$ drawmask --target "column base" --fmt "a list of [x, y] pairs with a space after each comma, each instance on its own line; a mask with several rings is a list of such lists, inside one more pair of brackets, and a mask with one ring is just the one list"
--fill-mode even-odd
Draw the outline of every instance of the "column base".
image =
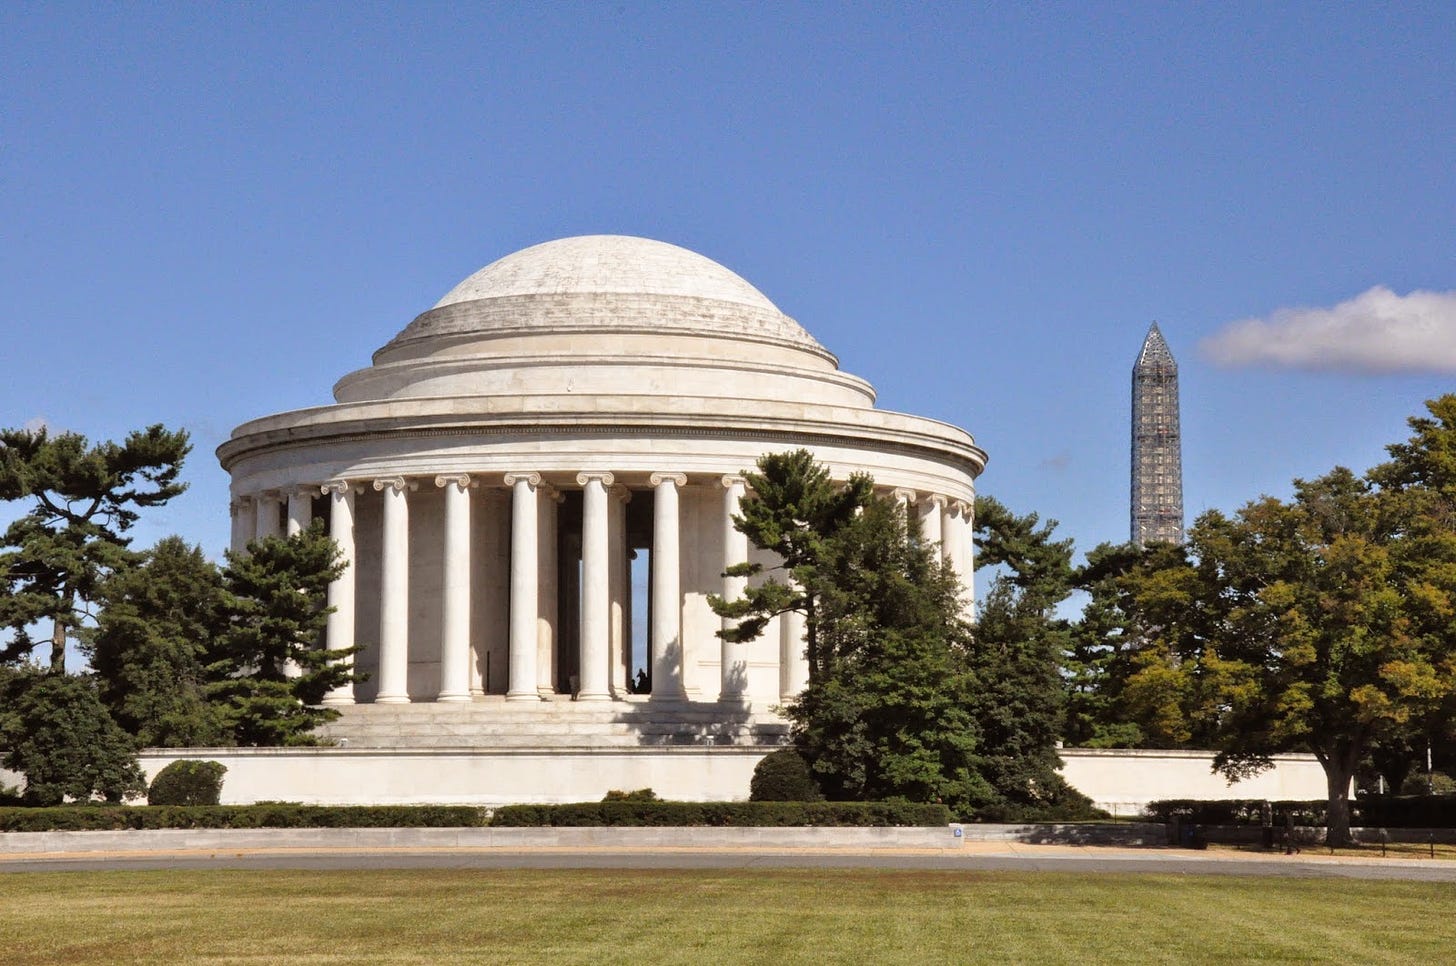
[[437, 703], [468, 703], [472, 701], [472, 695], [468, 692], [443, 693], [442, 691], [435, 699]]
[[407, 704], [411, 703], [410, 698], [406, 695], [378, 695], [373, 703], [388, 705]]
[[604, 691], [594, 693], [582, 692], [578, 693], [575, 699], [578, 702], [605, 702], [613, 700], [611, 695]]
[[356, 704], [355, 699], [351, 696], [334, 696], [330, 695], [324, 697], [320, 703], [324, 706], [350, 706]]
[[541, 699], [539, 693], [533, 689], [532, 691], [508, 692], [506, 696], [506, 701], [533, 702], [539, 702]]

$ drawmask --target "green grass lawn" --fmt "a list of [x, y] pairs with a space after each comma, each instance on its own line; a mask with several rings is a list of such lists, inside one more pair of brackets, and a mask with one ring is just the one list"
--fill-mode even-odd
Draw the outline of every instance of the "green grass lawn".
[[0, 962], [10, 965], [52, 963], [870, 963], [1309, 962], [1448, 962], [1456, 945], [1456, 889], [1449, 884], [1314, 879], [871, 871], [413, 871], [327, 872], [224, 871], [0, 874]]

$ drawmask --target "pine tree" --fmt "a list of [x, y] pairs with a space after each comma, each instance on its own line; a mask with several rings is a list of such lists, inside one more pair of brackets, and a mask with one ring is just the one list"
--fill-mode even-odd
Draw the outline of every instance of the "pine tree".
[[112, 576], [102, 588], [98, 627], [82, 642], [98, 679], [100, 696], [117, 722], [144, 746], [183, 747], [213, 745], [226, 740], [216, 708], [208, 702], [205, 691], [213, 641], [226, 624], [221, 575], [198, 547], [190, 547], [177, 537], [167, 537], [147, 552], [141, 565]]
[[224, 726], [238, 745], [278, 746], [315, 743], [310, 731], [339, 715], [336, 710], [318, 706], [328, 692], [356, 679], [346, 660], [355, 650], [327, 650], [319, 645], [330, 609], [325, 606], [327, 586], [345, 570], [336, 545], [317, 520], [309, 529], [290, 537], [272, 537], [250, 544], [244, 553], [229, 553], [223, 576], [226, 623], [215, 642], [214, 663], [209, 668], [208, 698], [218, 703]]
[[186, 431], [171, 432], [158, 425], [130, 434], [122, 444], [108, 442], [91, 445], [84, 436], [69, 432], [51, 436], [47, 430], [0, 430], [0, 501], [29, 500], [32, 509], [9, 526], [0, 545], [7, 548], [0, 556], [0, 626], [11, 630], [11, 641], [0, 653], [0, 661], [26, 658], [36, 643], [30, 634], [34, 624], [50, 622], [50, 667], [63, 670], [68, 640], [85, 618], [105, 578], [136, 563], [126, 535], [138, 517], [137, 510], [162, 505], [186, 488], [176, 480], [190, 446]]
[[25, 802], [36, 805], [57, 805], [67, 799], [86, 801], [97, 795], [112, 803], [145, 792], [145, 779], [136, 761], [134, 741], [112, 721], [90, 676], [70, 675], [58, 671], [29, 668], [22, 670], [0, 669], [0, 746], [5, 747], [4, 766], [26, 775]]

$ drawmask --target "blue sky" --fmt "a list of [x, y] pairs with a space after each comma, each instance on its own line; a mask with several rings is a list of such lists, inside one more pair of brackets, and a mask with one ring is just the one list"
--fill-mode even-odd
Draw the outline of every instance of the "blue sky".
[[10, 4], [0, 5], [0, 425], [44, 423], [106, 439], [154, 421], [189, 428], [196, 442], [185, 495], [138, 527], [140, 545], [175, 531], [217, 554], [227, 541], [226, 480], [211, 452], [236, 424], [265, 413], [330, 402], [330, 386], [466, 275], [512, 250], [556, 237], [597, 232], [646, 235], [697, 250], [742, 274], [880, 390], [880, 405], [965, 425], [992, 456], [980, 488], [1018, 509], [1057, 518], [1082, 549], [1127, 536], [1129, 370], [1149, 323], [1157, 319], [1181, 365], [1186, 508], [1230, 508], [1341, 463], [1365, 469], [1428, 398], [1456, 388], [1456, 4], [398, 4]]

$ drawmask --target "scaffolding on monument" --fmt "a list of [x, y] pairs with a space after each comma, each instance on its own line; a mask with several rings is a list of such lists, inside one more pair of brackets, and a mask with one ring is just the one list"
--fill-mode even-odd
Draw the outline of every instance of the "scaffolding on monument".
[[1153, 542], [1182, 543], [1184, 535], [1178, 379], [1177, 365], [1156, 323], [1150, 328], [1133, 368], [1132, 384], [1131, 483], [1131, 541], [1140, 546]]

